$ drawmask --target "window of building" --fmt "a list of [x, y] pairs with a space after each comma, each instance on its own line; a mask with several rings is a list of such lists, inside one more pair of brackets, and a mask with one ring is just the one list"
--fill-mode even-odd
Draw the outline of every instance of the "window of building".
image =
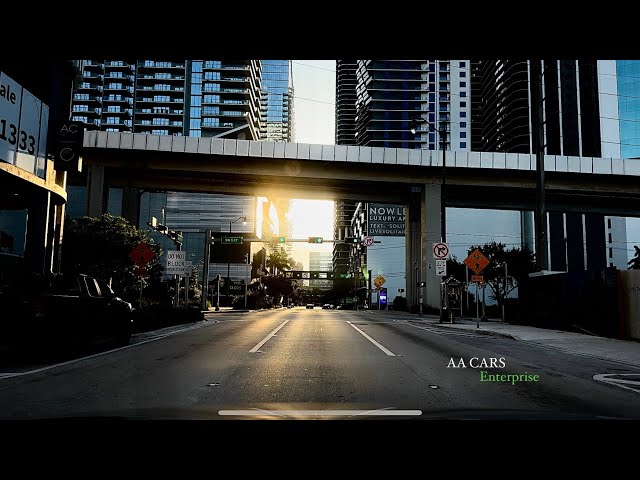
[[462, 91], [460, 93], [460, 97], [466, 97], [466, 92]]
[[612, 258], [613, 256], [613, 249], [611, 248], [609, 248], [609, 258]]
[[109, 105], [107, 108], [107, 112], [120, 112], [120, 106], [114, 105]]
[[428, 100], [429, 98], [429, 102], [435, 102], [435, 93], [429, 93]]
[[460, 106], [461, 108], [465, 108], [466, 106], [466, 102], [460, 102]]
[[608, 218], [607, 221], [609, 230], [610, 228], [611, 230], [612, 226], [611, 218]]
[[167, 79], [171, 78], [171, 74], [169, 73], [165, 73], [161, 72], [159, 73], [155, 73], [154, 78], [159, 79]]
[[205, 80], [220, 80], [220, 72], [205, 72], [204, 76]]
[[466, 73], [465, 71], [461, 71], [460, 73], [460, 77], [466, 77]]
[[78, 121], [86, 123], [88, 122], [88, 117], [84, 116], [73, 116], [72, 119], [74, 121]]
[[461, 133], [460, 131], [460, 138], [466, 138], [466, 132], [462, 131]]
[[89, 109], [88, 105], [84, 105], [83, 104], [79, 105], [76, 105], [74, 108], [75, 111], [88, 111]]
[[112, 89], [121, 89], [123, 88], [123, 84], [122, 83], [118, 83], [112, 82], [113, 83], [109, 83], [107, 88]]
[[462, 118], [466, 118], [466, 113], [465, 111], [461, 111], [460, 113], [460, 117]]
[[143, 120], [139, 123], [141, 123], [141, 125], [151, 125], [151, 120]]
[[466, 122], [460, 122], [460, 128], [466, 128]]
[[608, 233], [608, 242], [611, 243], [612, 243], [612, 234], [610, 233]]
[[163, 96], [157, 95], [153, 97], [153, 101], [160, 102], [169, 102], [170, 100], [169, 96]]
[[467, 146], [466, 142], [460, 142], [460, 148], [466, 148]]
[[151, 130], [151, 133], [155, 135], [167, 135], [169, 134], [168, 130], [164, 129], [155, 129]]
[[429, 82], [434, 83], [435, 81], [435, 74], [429, 74]]
[[467, 87], [466, 86], [466, 81], [461, 81], [460, 83], [460, 87], [463, 88]]
[[106, 118], [106, 123], [109, 124], [115, 124], [120, 123], [118, 117], [114, 117], [112, 116]]
[[154, 118], [152, 124], [155, 125], [169, 125], [169, 120], [165, 118]]
[[459, 63], [459, 67], [461, 68], [465, 68], [466, 64], [466, 62], [462, 61], [460, 62]]
[[110, 132], [118, 132], [121, 131], [117, 128], [106, 128], [105, 131]]
[[112, 72], [108, 75], [111, 77], [117, 78], [121, 78], [125, 76], [124, 75], [123, 72]]

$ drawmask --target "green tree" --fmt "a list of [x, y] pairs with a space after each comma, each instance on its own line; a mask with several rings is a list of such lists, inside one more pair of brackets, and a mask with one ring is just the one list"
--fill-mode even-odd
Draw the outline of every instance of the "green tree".
[[[481, 273], [490, 289], [490, 298], [496, 301], [499, 307], [501, 307], [505, 298], [527, 278], [529, 274], [535, 270], [535, 255], [527, 248], [515, 248], [507, 249], [503, 243], [498, 243], [494, 241], [481, 246], [471, 246], [468, 250], [469, 254], [478, 248], [490, 262], [489, 264]], [[507, 267], [507, 272], [506, 293], [505, 286], [504, 265], [506, 261]]]
[[267, 267], [270, 267], [270, 272], [274, 275], [285, 270], [290, 269], [293, 262], [292, 258], [288, 257], [285, 251], [280, 249], [276, 249], [268, 256], [267, 261]]
[[635, 256], [628, 263], [629, 266], [628, 269], [640, 269], [640, 249], [638, 246], [634, 246], [635, 252]]
[[68, 273], [84, 273], [106, 281], [112, 280], [113, 290], [128, 300], [136, 300], [140, 290], [140, 278], [133, 274], [135, 265], [128, 255], [141, 241], [147, 243], [157, 256], [150, 264], [150, 277], [143, 280], [143, 287], [161, 276], [162, 267], [156, 262], [161, 253], [161, 247], [155, 243], [146, 230], [140, 230], [121, 217], [105, 214], [99, 217], [66, 218], [62, 248], [62, 271]]

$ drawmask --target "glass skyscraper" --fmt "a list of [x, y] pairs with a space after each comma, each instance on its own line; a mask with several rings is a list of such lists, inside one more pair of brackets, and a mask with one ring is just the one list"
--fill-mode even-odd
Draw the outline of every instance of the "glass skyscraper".
[[281, 142], [292, 142], [294, 137], [293, 126], [293, 89], [290, 80], [292, 71], [289, 60], [262, 60], [262, 69], [261, 110], [261, 125], [260, 136], [262, 140]]
[[618, 91], [618, 101], [619, 109], [621, 158], [640, 158], [640, 61], [636, 60], [617, 60], [616, 64]]

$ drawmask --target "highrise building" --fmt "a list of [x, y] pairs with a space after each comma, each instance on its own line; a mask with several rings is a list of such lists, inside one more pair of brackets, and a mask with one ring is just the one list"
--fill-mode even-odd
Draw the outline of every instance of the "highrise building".
[[[472, 62], [472, 146], [474, 150], [516, 153], [535, 153], [539, 127], [543, 125], [545, 153], [549, 155], [620, 158], [620, 131], [618, 115], [618, 97], [615, 61], [573, 60], [520, 61], [512, 60], [484, 60]], [[612, 266], [623, 268], [626, 263], [626, 219], [592, 214], [548, 212], [550, 269], [559, 271]], [[531, 216], [525, 214], [523, 225], [531, 224]], [[539, 107], [542, 102], [544, 124], [540, 118]], [[542, 81], [542, 100], [538, 90]]]
[[[356, 72], [356, 125], [355, 141], [357, 145], [368, 146], [406, 148], [440, 149], [439, 129], [447, 130], [447, 150], [470, 150], [470, 127], [466, 119], [470, 117], [469, 60], [358, 60]], [[423, 123], [418, 126], [416, 134], [411, 133], [412, 119], [426, 119], [431, 125]], [[337, 83], [343, 82], [342, 86], [346, 89], [351, 78], [347, 75], [342, 79], [337, 77]]]
[[336, 65], [335, 128], [335, 141], [336, 145], [356, 145], [355, 135], [356, 131], [355, 121], [356, 117], [356, 97], [357, 75], [356, 77], [357, 63], [355, 60], [337, 60]]
[[[616, 60], [616, 72], [620, 127], [620, 145], [622, 158], [640, 158], [640, 60]], [[629, 260], [635, 255], [634, 245], [640, 244], [640, 218], [627, 218], [626, 226], [628, 242], [625, 249]], [[615, 247], [614, 251], [620, 249]]]
[[[324, 251], [311, 251], [309, 254], [309, 270], [312, 271], [330, 272], [333, 270], [332, 261], [332, 253]], [[315, 279], [313, 280], [309, 280], [309, 286], [312, 288], [331, 288], [333, 285], [333, 281], [329, 280], [321, 280]]]
[[261, 117], [262, 118], [260, 134], [262, 140], [280, 142], [292, 142], [294, 137], [293, 104], [293, 89], [291, 60], [262, 60]]
[[108, 131], [194, 136], [240, 138], [256, 140], [260, 139], [261, 62], [254, 60], [190, 60], [168, 61], [140, 60], [135, 61], [113, 60], [83, 60], [81, 72], [81, 81], [77, 84], [73, 98], [73, 120], [84, 121], [88, 129]]

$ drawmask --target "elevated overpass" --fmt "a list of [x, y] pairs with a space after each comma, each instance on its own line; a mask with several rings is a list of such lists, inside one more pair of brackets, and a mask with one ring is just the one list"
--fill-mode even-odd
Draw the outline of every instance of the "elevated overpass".
[[[440, 239], [440, 206], [443, 172], [441, 151], [388, 148], [264, 142], [242, 140], [104, 132], [85, 132], [83, 157], [87, 178], [89, 216], [105, 212], [108, 187], [123, 187], [123, 215], [136, 222], [139, 209], [139, 190], [180, 191], [256, 195], [285, 194], [294, 198], [341, 199], [359, 201], [395, 202], [407, 205], [407, 285], [415, 285], [414, 261], [421, 265], [421, 272], [427, 272], [427, 245]], [[640, 160], [545, 155], [546, 211], [592, 213], [616, 216], [640, 216]], [[447, 152], [446, 164], [445, 202], [447, 207], [463, 207], [518, 210], [535, 210], [535, 155], [488, 152]], [[437, 276], [427, 273], [427, 303], [438, 306]], [[410, 302], [414, 288], [407, 288]]]

